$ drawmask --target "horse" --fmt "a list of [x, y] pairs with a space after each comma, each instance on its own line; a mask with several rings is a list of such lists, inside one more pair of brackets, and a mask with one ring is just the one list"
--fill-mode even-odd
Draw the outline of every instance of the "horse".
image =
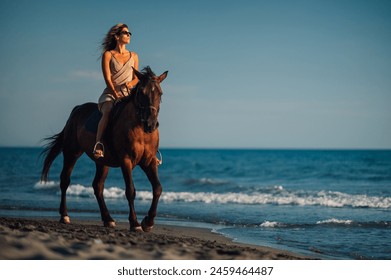
[[[157, 77], [148, 66], [140, 72], [134, 69], [135, 76], [140, 80], [132, 90], [130, 95], [121, 99], [112, 109], [111, 118], [102, 141], [106, 149], [103, 158], [96, 159], [92, 153], [96, 138], [96, 128], [99, 118], [95, 117], [99, 113], [97, 103], [87, 103], [74, 107], [62, 131], [43, 140], [47, 142], [42, 152], [44, 159], [41, 175], [41, 182], [47, 182], [49, 169], [57, 156], [62, 152], [63, 156], [63, 165], [60, 177], [61, 200], [59, 211], [61, 216], [60, 222], [66, 224], [70, 223], [66, 202], [66, 192], [71, 180], [71, 173], [77, 161], [84, 152], [89, 158], [95, 162], [96, 170], [92, 185], [100, 210], [102, 222], [105, 227], [115, 227], [115, 221], [110, 215], [103, 196], [104, 184], [110, 167], [120, 167], [125, 183], [125, 194], [128, 201], [130, 230], [147, 232], [152, 230], [157, 212], [158, 201], [162, 192], [162, 187], [158, 175], [158, 166], [160, 161], [157, 157], [159, 142], [158, 118], [162, 94], [163, 94], [160, 84], [167, 76], [168, 70]], [[152, 186], [153, 197], [149, 211], [140, 224], [137, 219], [134, 204], [136, 193], [131, 171], [138, 165], [143, 170]], [[91, 122], [95, 128], [91, 130]]]

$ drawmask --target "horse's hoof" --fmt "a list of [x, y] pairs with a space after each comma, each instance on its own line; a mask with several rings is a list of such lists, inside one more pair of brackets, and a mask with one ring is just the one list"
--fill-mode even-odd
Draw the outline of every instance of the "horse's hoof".
[[142, 228], [144, 232], [150, 232], [153, 228], [153, 226], [148, 226], [150, 227], [144, 227]]
[[60, 218], [60, 223], [65, 224], [70, 224], [71, 223], [70, 218], [69, 216], [64, 216]]
[[141, 226], [143, 231], [146, 232], [150, 232], [153, 228], [153, 224], [150, 226], [148, 226], [146, 220], [148, 219], [147, 215], [142, 221]]
[[136, 226], [134, 227], [130, 227], [130, 231], [133, 232], [142, 232], [143, 230], [141, 226]]
[[107, 222], [104, 222], [104, 227], [113, 228], [117, 227], [116, 226], [116, 225], [115, 221], [111, 221]]

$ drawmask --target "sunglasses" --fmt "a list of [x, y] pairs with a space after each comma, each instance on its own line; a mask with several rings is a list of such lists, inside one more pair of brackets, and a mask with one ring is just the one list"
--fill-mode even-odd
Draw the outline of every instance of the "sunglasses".
[[132, 36], [132, 33], [127, 31], [122, 31], [118, 34], [125, 35]]

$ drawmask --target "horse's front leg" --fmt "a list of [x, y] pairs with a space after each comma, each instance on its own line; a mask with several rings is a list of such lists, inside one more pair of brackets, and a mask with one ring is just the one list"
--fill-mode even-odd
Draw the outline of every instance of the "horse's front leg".
[[151, 230], [152, 230], [154, 223], [154, 218], [155, 218], [157, 214], [157, 210], [158, 202], [162, 192], [162, 186], [158, 177], [158, 165], [156, 161], [152, 159], [152, 162], [147, 166], [141, 166], [143, 170], [147, 176], [152, 186], [153, 192], [153, 197], [150, 209], [149, 208], [148, 214], [149, 215], [145, 216], [141, 224], [143, 231], [147, 232]]
[[134, 201], [136, 196], [136, 192], [132, 176], [133, 165], [131, 161], [128, 159], [129, 160], [125, 160], [121, 166], [121, 168], [123, 175], [126, 189], [125, 190], [126, 197], [128, 201], [129, 209], [129, 216], [130, 230], [133, 231], [140, 231], [142, 230], [140, 225], [137, 220], [137, 217], [134, 206]]
[[94, 193], [98, 203], [100, 209], [101, 215], [102, 220], [105, 227], [115, 227], [115, 222], [110, 215], [104, 200], [103, 191], [104, 193], [104, 183], [107, 177], [109, 169], [109, 167], [103, 165], [97, 164], [96, 165], [96, 172], [95, 177], [93, 183]]

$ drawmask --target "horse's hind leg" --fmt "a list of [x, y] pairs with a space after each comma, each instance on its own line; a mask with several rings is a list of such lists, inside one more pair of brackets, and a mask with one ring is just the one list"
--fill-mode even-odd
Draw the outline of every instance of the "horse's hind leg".
[[61, 200], [60, 204], [60, 208], [59, 212], [61, 216], [60, 221], [61, 223], [68, 224], [70, 223], [70, 217], [69, 219], [66, 203], [66, 192], [70, 184], [70, 177], [75, 164], [77, 160], [80, 156], [82, 154], [76, 154], [70, 155], [65, 152], [64, 153], [63, 152], [64, 156], [63, 168], [60, 177]]
[[94, 193], [99, 205], [102, 220], [105, 227], [115, 227], [115, 222], [110, 215], [104, 200], [103, 192], [104, 188], [104, 183], [107, 177], [109, 169], [109, 167], [102, 165], [96, 164], [96, 172], [95, 177], [93, 183]]

